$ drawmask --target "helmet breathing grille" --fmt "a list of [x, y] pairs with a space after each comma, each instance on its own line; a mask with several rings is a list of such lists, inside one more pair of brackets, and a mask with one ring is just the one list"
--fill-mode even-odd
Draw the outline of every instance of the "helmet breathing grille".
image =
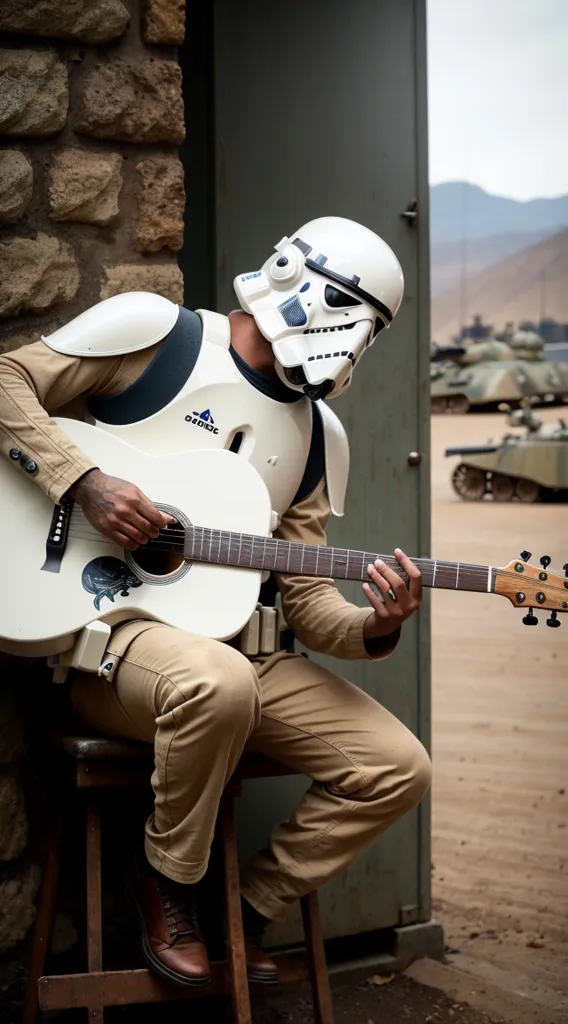
[[307, 317], [301, 302], [297, 296], [294, 296], [280, 305], [278, 309], [286, 323], [290, 327], [298, 327], [304, 325], [307, 321]]

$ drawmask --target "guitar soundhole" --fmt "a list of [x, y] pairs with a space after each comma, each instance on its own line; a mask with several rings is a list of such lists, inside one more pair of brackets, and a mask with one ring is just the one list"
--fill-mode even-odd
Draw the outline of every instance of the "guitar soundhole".
[[[155, 541], [150, 541], [133, 551], [129, 552], [129, 561], [132, 560], [137, 568], [150, 577], [169, 577], [183, 565], [185, 561], [183, 557], [183, 524], [176, 518], [161, 534]], [[172, 535], [172, 540], [168, 540], [169, 531]], [[179, 550], [175, 551], [176, 545]]]

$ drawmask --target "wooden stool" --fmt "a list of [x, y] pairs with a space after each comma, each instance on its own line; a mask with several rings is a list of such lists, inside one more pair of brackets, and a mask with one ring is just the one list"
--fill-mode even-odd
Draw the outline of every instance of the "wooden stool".
[[[234, 1024], [251, 1024], [251, 1014], [244, 945], [234, 807], [234, 799], [240, 794], [241, 780], [292, 774], [292, 770], [268, 758], [253, 755], [243, 757], [222, 798], [218, 821], [218, 832], [224, 860], [224, 893], [227, 963], [212, 963], [211, 982], [205, 989], [187, 989], [167, 983], [147, 969], [108, 971], [103, 967], [100, 797], [103, 790], [112, 787], [148, 786], [153, 764], [153, 750], [149, 745], [135, 742], [78, 736], [63, 736], [53, 742], [66, 756], [72, 787], [81, 793], [85, 805], [86, 837], [86, 931], [87, 969], [85, 973], [58, 975], [43, 975], [55, 912], [59, 870], [65, 824], [65, 811], [63, 803], [55, 816], [45, 861], [42, 885], [38, 906], [22, 1024], [36, 1024], [40, 1011], [86, 1008], [89, 1022], [104, 1022], [104, 1007], [197, 998], [225, 994], [231, 997]], [[279, 981], [287, 982], [310, 978], [316, 1024], [333, 1024], [333, 1012], [316, 891], [302, 897], [301, 904], [307, 952], [278, 955]]]

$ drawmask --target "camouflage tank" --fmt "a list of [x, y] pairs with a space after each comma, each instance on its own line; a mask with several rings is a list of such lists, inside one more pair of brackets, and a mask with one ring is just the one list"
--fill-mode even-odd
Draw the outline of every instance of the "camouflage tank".
[[561, 418], [557, 424], [546, 425], [529, 409], [524, 408], [508, 413], [507, 422], [514, 427], [526, 427], [524, 435], [506, 433], [500, 444], [492, 444], [470, 447], [446, 449], [446, 457], [460, 456], [461, 460], [452, 473], [451, 479], [454, 490], [464, 500], [479, 501], [487, 497], [497, 501], [510, 501], [514, 499], [524, 502], [551, 500], [568, 501], [568, 423]]
[[464, 346], [433, 347], [431, 359], [431, 407], [433, 413], [464, 413], [473, 407], [496, 407], [503, 403], [514, 405], [526, 398], [544, 402], [568, 402], [568, 364], [557, 364], [547, 361], [543, 354], [543, 341], [537, 333], [526, 331], [518, 331], [505, 341], [494, 338], [480, 341]]

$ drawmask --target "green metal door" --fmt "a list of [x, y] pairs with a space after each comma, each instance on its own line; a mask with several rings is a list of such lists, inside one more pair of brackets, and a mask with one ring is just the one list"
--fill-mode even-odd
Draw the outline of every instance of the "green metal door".
[[[346, 516], [330, 524], [329, 539], [332, 544], [389, 552], [398, 544], [411, 554], [427, 556], [429, 533], [428, 424], [429, 403], [428, 214], [426, 146], [425, 0], [308, 0], [292, 0], [279, 4], [253, 0], [215, 0], [212, 30], [213, 46], [211, 153], [216, 175], [211, 188], [216, 294], [211, 296], [213, 307], [227, 313], [235, 304], [231, 282], [236, 273], [257, 269], [283, 235], [292, 235], [303, 222], [322, 215], [346, 216], [364, 223], [387, 239], [402, 263], [406, 282], [404, 302], [395, 323], [366, 355], [347, 394], [332, 405], [348, 430], [352, 459]], [[326, 936], [345, 936], [429, 918], [429, 815], [427, 804], [400, 822], [341, 877], [330, 883], [321, 893]], [[427, 608], [406, 627], [397, 654], [384, 663], [328, 663], [381, 701], [429, 744], [429, 627]], [[243, 855], [262, 844], [272, 823], [285, 817], [306, 786], [306, 779], [282, 779], [250, 784], [239, 811]], [[294, 940], [298, 934], [298, 921], [293, 916], [272, 934], [276, 943]], [[345, 593], [360, 604], [364, 599], [357, 585], [346, 585]], [[409, 452], [421, 453], [420, 465], [409, 465]], [[403, 216], [416, 200], [417, 216]]]

